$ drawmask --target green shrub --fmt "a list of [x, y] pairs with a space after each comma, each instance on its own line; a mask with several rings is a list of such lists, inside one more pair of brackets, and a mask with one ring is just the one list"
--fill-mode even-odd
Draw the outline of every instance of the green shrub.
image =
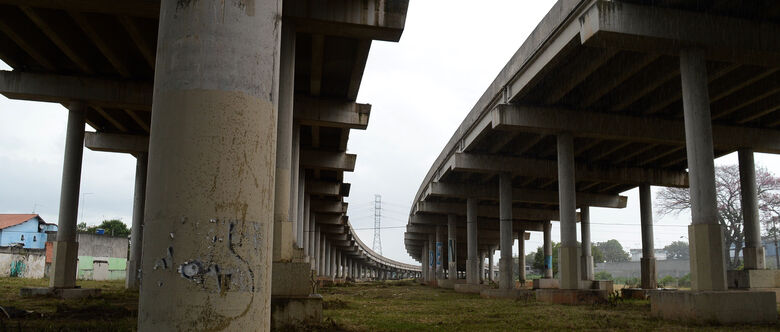
[[613, 276], [608, 272], [604, 271], [600, 271], [595, 274], [594, 277], [597, 280], [613, 280]]

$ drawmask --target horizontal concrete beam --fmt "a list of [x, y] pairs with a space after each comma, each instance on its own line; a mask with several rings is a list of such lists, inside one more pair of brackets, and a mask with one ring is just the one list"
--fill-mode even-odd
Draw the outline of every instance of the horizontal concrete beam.
[[610, 47], [655, 53], [662, 53], [678, 56], [681, 48], [695, 46], [705, 48], [708, 59], [775, 67], [780, 56], [780, 25], [774, 22], [736, 18], [698, 12], [670, 9], [603, 0], [598, 1], [580, 17], [580, 36], [582, 43], [588, 46]]
[[[451, 183], [434, 182], [429, 184], [423, 197], [424, 200], [431, 197], [467, 198], [472, 197], [477, 199], [498, 201], [499, 197], [498, 186], [493, 186], [473, 184]], [[587, 206], [617, 208], [625, 208], [627, 204], [627, 196], [603, 194], [597, 194], [578, 192], [576, 198], [576, 202], [578, 206]], [[513, 202], [517, 202], [543, 204], [558, 204], [559, 196], [557, 191], [517, 188], [513, 188], [512, 195]]]
[[284, 18], [289, 19], [296, 23], [296, 30], [300, 32], [313, 33], [364, 39], [370, 39], [388, 41], [399, 41], [404, 28], [409, 0], [285, 0], [283, 11]]
[[354, 171], [356, 160], [356, 155], [342, 152], [338, 152], [315, 150], [300, 150], [300, 164], [302, 168], [329, 170], [346, 171]]
[[0, 93], [11, 99], [26, 100], [43, 102], [66, 103], [74, 101], [82, 101], [95, 106], [147, 111], [151, 111], [153, 90], [151, 84], [136, 83], [85, 77], [44, 74], [14, 71], [0, 71]]
[[[601, 113], [555, 108], [500, 104], [492, 112], [489, 118], [494, 129], [503, 129], [546, 134], [553, 134], [569, 130], [574, 136], [685, 146], [685, 131], [684, 122], [680, 120], [669, 120], [646, 117], [637, 117], [607, 113]], [[729, 126], [713, 125], [713, 142], [716, 149], [734, 151], [743, 148], [751, 148], [759, 152], [780, 154], [780, 131], [776, 130]]]
[[[446, 214], [466, 215], [466, 203], [452, 203], [430, 202], [426, 201], [424, 202], [417, 202], [414, 209], [414, 213], [423, 213]], [[559, 220], [559, 211], [555, 210], [520, 208], [513, 208], [512, 213], [513, 219], [526, 220]], [[499, 218], [499, 205], [491, 206], [479, 205], [477, 214], [481, 217], [492, 218]]]
[[328, 200], [312, 199], [310, 202], [310, 210], [314, 212], [319, 213], [338, 214], [339, 216], [347, 212], [348, 203], [344, 203], [340, 201]]
[[58, 1], [44, 0], [0, 0], [0, 4], [10, 5], [25, 6], [39, 8], [63, 10], [88, 13], [96, 13], [114, 15], [121, 15], [159, 19], [160, 13], [160, 0], [145, 0], [119, 1], [110, 5], [106, 5], [105, 1], [101, 0]]
[[94, 151], [126, 153], [131, 153], [131, 154], [148, 152], [149, 142], [149, 136], [113, 134], [90, 132], [85, 133], [84, 141], [85, 147]]
[[[448, 218], [445, 214], [416, 214], [409, 217], [409, 223], [407, 226], [407, 231], [412, 232], [431, 233], [435, 232], [435, 226], [437, 225], [446, 227]], [[512, 225], [513, 230], [543, 231], [544, 223], [549, 221], [531, 220], [522, 220], [514, 219]], [[493, 230], [498, 231], [500, 228], [498, 218], [493, 218], [479, 217], [477, 221], [479, 225], [479, 230]], [[458, 220], [459, 226], [465, 225], [465, 219], [462, 215], [458, 215]], [[580, 214], [577, 212], [577, 221], [580, 221]], [[421, 228], [414, 228], [414, 231], [411, 227], [423, 227]]]
[[366, 129], [368, 124], [371, 108], [371, 104], [361, 104], [353, 102], [340, 100], [321, 98], [313, 98], [301, 95], [296, 95], [294, 103], [295, 112], [294, 113], [295, 120], [304, 125], [357, 129]]
[[340, 196], [341, 183], [335, 182], [311, 181], [307, 181], [305, 185], [305, 192], [312, 195], [327, 196]]
[[[518, 175], [553, 179], [557, 177], [557, 162], [550, 160], [535, 159], [494, 155], [482, 155], [466, 153], [454, 153], [444, 165], [438, 176], [433, 180], [438, 182], [445, 173], [451, 171], [457, 171], [489, 173], [509, 172]], [[575, 167], [575, 178], [579, 181], [596, 181], [601, 182], [638, 185], [642, 183], [659, 186], [674, 187], [688, 187], [688, 172], [663, 169], [624, 167], [608, 167], [578, 163]]]

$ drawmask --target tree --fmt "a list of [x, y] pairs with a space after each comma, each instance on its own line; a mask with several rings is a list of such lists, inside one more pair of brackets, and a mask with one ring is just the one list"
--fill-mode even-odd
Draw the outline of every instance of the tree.
[[104, 220], [100, 225], [87, 227], [86, 230], [89, 233], [95, 233], [97, 229], [103, 229], [105, 232], [105, 234], [118, 237], [128, 237], [131, 231], [127, 227], [121, 220], [117, 219], [112, 219], [110, 220]]
[[82, 222], [77, 224], [77, 231], [82, 232], [86, 232], [88, 231], [88, 227], [86, 223], [87, 222]]
[[[545, 259], [543, 246], [539, 246], [534, 256], [532, 267], [540, 271], [544, 271]], [[553, 275], [556, 275], [558, 271], [558, 252], [560, 247], [560, 243], [552, 241], [552, 261]]]
[[[744, 244], [743, 221], [742, 216], [739, 169], [738, 165], [725, 165], [715, 167], [716, 200], [717, 200], [718, 222], [724, 227], [725, 249], [728, 258], [729, 269], [734, 269], [741, 265], [739, 257]], [[780, 190], [780, 178], [776, 177], [765, 168], [759, 166], [756, 171], [758, 202], [761, 222], [766, 226], [771, 220], [773, 201], [777, 195], [777, 191]], [[672, 188], [666, 187], [659, 192], [656, 201], [656, 205], [659, 209], [658, 214], [662, 217], [669, 214], [679, 215], [679, 213], [690, 209], [690, 197], [688, 188]], [[733, 256], [731, 254], [731, 247], [734, 247]]]
[[675, 241], [670, 244], [664, 247], [667, 255], [667, 259], [689, 259], [689, 244], [684, 241]]
[[[600, 251], [603, 255], [603, 261], [608, 262], [626, 262], [630, 260], [630, 257], [628, 253], [624, 251], [622, 246], [616, 239], [612, 239], [605, 242], [597, 242], [595, 245]], [[595, 256], [594, 259], [595, 262]]]
[[593, 258], [594, 264], [594, 268], [599, 263], [601, 263], [605, 262], [604, 254], [603, 253], [601, 249], [594, 244], [592, 244], [591, 249], [591, 254]]

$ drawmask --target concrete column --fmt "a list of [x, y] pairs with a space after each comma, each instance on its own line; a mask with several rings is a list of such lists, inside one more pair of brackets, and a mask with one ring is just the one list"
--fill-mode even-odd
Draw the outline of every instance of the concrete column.
[[136, 155], [136, 166], [135, 181], [132, 225], [131, 229], [130, 256], [127, 263], [126, 289], [138, 290], [140, 286], [140, 266], [142, 254], [142, 236], [146, 186], [147, 160], [147, 153], [140, 153]]
[[448, 245], [447, 249], [448, 261], [448, 275], [449, 279], [454, 283], [457, 279], [457, 216], [451, 213], [448, 217]]
[[543, 232], [543, 241], [544, 265], [543, 278], [548, 279], [553, 279], [552, 253], [551, 227], [552, 226], [551, 222], [547, 221], [544, 225]]
[[504, 289], [514, 289], [512, 248], [513, 241], [512, 220], [512, 177], [510, 173], [500, 173], [499, 180], [500, 240], [500, 248], [499, 271], [500, 275], [499, 284], [499, 288]]
[[485, 279], [485, 269], [484, 264], [486, 253], [485, 251], [480, 251], [479, 256], [479, 281], [480, 283], [484, 283]]
[[315, 235], [314, 241], [315, 239], [314, 248], [315, 251], [314, 256], [314, 268], [318, 275], [321, 275], [322, 250], [321, 245], [321, 238], [320, 227], [314, 224], [315, 231], [314, 235]]
[[69, 105], [68, 118], [66, 134], [59, 210], [57, 238], [53, 245], [53, 254], [52, 271], [49, 283], [50, 287], [63, 288], [74, 288], [77, 269], [78, 244], [76, 236], [77, 228], [77, 218], [84, 139], [84, 133], [86, 105], [80, 102], [76, 102]]
[[680, 61], [685, 128], [686, 134], [686, 146], [689, 176], [692, 224], [689, 228], [691, 275], [692, 290], [727, 290], [726, 275], [725, 252], [722, 228], [717, 219], [717, 210], [711, 118], [705, 55], [703, 50], [691, 48], [681, 50]]
[[330, 263], [329, 265], [331, 269], [329, 275], [330, 278], [335, 279], [338, 266], [337, 265], [337, 252], [335, 246], [331, 245], [331, 250]]
[[488, 270], [487, 268], [488, 274], [488, 280], [492, 282], [494, 282], [494, 254], [495, 254], [494, 250], [490, 249], [487, 253], [488, 261]]
[[429, 253], [428, 251], [429, 259], [429, 279], [432, 285], [436, 285], [436, 260], [435, 253], [436, 247], [435, 240], [436, 234], [429, 234], [429, 239], [428, 243]]
[[591, 242], [590, 219], [589, 206], [583, 206], [580, 208], [581, 214], [581, 219], [580, 223], [581, 229], [581, 257], [580, 255], [581, 277], [582, 280], [594, 280], [593, 261], [591, 250]]
[[[298, 182], [297, 199], [295, 202], [297, 205], [298, 211], [295, 216], [296, 225], [296, 243], [298, 248], [305, 248], [305, 217], [304, 213], [305, 209], [305, 172], [297, 172]], [[294, 159], [294, 167], [298, 170], [298, 158], [297, 153]], [[299, 146], [297, 146], [296, 151], [299, 151]]]
[[525, 255], [525, 233], [523, 229], [518, 232], [518, 267], [519, 275], [518, 279], [520, 283], [520, 288], [525, 288], [526, 275], [525, 268], [526, 264]]
[[[277, 117], [280, 53], [280, 30], [277, 25], [282, 14], [280, 0], [255, 0], [252, 6], [239, 6], [214, 0], [192, 1], [162, 0], [160, 8], [148, 168], [142, 265], [144, 273], [139, 300], [138, 331], [179, 330], [191, 325], [203, 330], [270, 330], [271, 271], [273, 252]], [[223, 273], [230, 273], [230, 283], [218, 283], [228, 277]], [[204, 280], [196, 288], [193, 280]]]
[[639, 188], [640, 198], [640, 209], [642, 241], [642, 256], [640, 260], [641, 276], [641, 287], [644, 289], [657, 289], [656, 260], [654, 253], [653, 218], [652, 213], [652, 206], [651, 187], [647, 184], [641, 184]]
[[291, 261], [293, 255], [292, 251], [295, 239], [295, 225], [297, 206], [295, 199], [297, 199], [297, 176], [292, 177], [293, 125], [294, 76], [295, 68], [295, 33], [293, 25], [286, 22], [282, 25], [281, 42], [281, 52], [279, 68], [279, 105], [277, 123], [276, 158], [274, 208], [273, 262]]
[[743, 249], [744, 265], [744, 269], [765, 269], [765, 255], [764, 248], [761, 244], [760, 224], [758, 214], [758, 205], [754, 156], [753, 150], [747, 149], [743, 149], [738, 151], [742, 209], [744, 224], [745, 245]]
[[309, 234], [309, 255], [312, 257], [317, 257], [315, 251], [317, 244], [317, 238], [318, 234], [315, 232], [316, 228], [315, 214], [311, 213], [310, 202], [310, 196], [307, 196], [307, 200], [305, 202], [305, 213], [307, 217]]
[[559, 251], [559, 257], [560, 289], [578, 289], [579, 285], [577, 243], [576, 235], [576, 206], [575, 185], [574, 162], [573, 137], [571, 133], [560, 133], [557, 138], [558, 170], [559, 198], [561, 237], [561, 245]]
[[467, 198], [467, 263], [466, 267], [467, 283], [470, 284], [475, 285], [479, 283], [479, 266], [477, 252], [477, 218], [478, 200], [475, 198]]
[[339, 249], [336, 253], [336, 266], [335, 277], [340, 278], [344, 277], [343, 276], [342, 254], [340, 250]]
[[332, 253], [332, 249], [330, 244], [326, 240], [325, 243], [325, 256], [323, 261], [324, 267], [324, 275], [325, 277], [329, 277], [331, 276], [332, 264], [332, 259], [331, 261]]
[[443, 279], [444, 279], [443, 254], [444, 230], [442, 226], [436, 225], [436, 231], [435, 238], [436, 236], [435, 251], [436, 249], [435, 255], [435, 259], [436, 277], [437, 281]]
[[[307, 256], [312, 257], [310, 252], [312, 245], [311, 240], [310, 217], [309, 213], [310, 205], [310, 195], [304, 193], [302, 208], [302, 212], [299, 216], [302, 221], [302, 225], [303, 231], [302, 230], [301, 235], [304, 251]], [[301, 188], [300, 192], [303, 193], [305, 188]], [[301, 181], [301, 183], [305, 183], [305, 181]], [[301, 175], [304, 176], [303, 173], [302, 171]]]
[[428, 251], [428, 244], [426, 240], [423, 244], [421, 256], [421, 269], [422, 277], [423, 281], [427, 283], [428, 282], [430, 281], [429, 276], [429, 263], [428, 256], [429, 258]]

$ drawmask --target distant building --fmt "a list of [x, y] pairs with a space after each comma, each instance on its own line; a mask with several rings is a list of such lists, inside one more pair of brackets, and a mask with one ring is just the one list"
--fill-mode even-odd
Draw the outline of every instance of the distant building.
[[29, 249], [44, 249], [47, 241], [47, 232], [57, 231], [57, 225], [46, 223], [38, 214], [0, 214], [0, 247], [21, 247]]
[[[641, 257], [642, 257], [642, 249], [630, 249], [631, 261], [640, 261]], [[657, 261], [658, 260], [666, 260], [667, 258], [667, 252], [663, 249], [655, 249], [654, 251], [654, 255]]]

